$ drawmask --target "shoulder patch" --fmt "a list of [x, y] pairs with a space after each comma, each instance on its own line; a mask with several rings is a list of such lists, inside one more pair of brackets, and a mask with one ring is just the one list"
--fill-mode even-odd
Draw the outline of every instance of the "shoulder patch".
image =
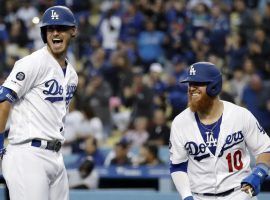
[[18, 72], [16, 75], [16, 79], [20, 81], [24, 80], [25, 78], [25, 74], [22, 72]]

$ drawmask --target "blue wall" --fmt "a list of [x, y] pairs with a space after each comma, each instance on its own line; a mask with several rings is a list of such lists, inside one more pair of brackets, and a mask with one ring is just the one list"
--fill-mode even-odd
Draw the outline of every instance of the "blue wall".
[[[70, 200], [87, 200], [91, 199], [106, 200], [110, 199], [111, 200], [140, 200], [145, 199], [164, 200], [180, 200], [180, 198], [177, 193], [174, 192], [170, 193], [163, 193], [154, 191], [144, 190], [106, 190], [88, 191], [72, 190], [70, 193]], [[258, 196], [258, 200], [269, 200], [270, 198], [270, 193], [262, 193]]]

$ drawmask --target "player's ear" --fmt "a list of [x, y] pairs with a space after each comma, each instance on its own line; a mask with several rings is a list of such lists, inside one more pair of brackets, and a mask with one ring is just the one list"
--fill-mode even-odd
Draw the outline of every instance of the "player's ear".
[[72, 27], [71, 32], [71, 36], [74, 37], [77, 35], [77, 28], [76, 27]]

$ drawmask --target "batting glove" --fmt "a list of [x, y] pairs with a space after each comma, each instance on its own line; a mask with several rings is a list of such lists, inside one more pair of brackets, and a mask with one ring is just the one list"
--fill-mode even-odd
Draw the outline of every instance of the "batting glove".
[[254, 168], [251, 174], [244, 179], [242, 180], [241, 185], [247, 184], [251, 186], [253, 189], [253, 194], [251, 195], [255, 196], [260, 192], [261, 186], [264, 180], [268, 175], [268, 172], [269, 168], [266, 164], [260, 163], [254, 167]]
[[184, 200], [194, 200], [192, 196], [187, 196], [189, 197], [184, 198]]

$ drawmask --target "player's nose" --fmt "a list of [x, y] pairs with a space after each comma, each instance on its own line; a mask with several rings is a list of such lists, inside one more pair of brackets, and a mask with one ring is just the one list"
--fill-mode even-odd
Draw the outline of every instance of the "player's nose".
[[198, 88], [198, 86], [193, 84], [189, 84], [188, 89], [189, 92], [191, 93], [197, 90]]
[[53, 29], [55, 30], [52, 30], [52, 34], [55, 35], [57, 35], [61, 32], [57, 29]]
[[190, 90], [194, 90], [197, 89], [198, 86], [194, 84], [189, 84], [189, 88]]

